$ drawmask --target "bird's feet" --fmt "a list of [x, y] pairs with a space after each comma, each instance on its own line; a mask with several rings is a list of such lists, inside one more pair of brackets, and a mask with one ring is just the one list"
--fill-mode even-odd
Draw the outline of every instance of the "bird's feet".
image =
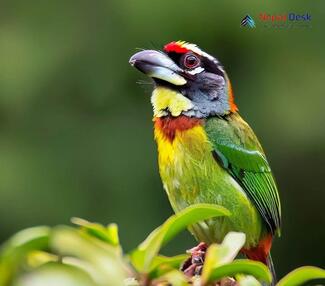
[[181, 268], [181, 272], [182, 270], [186, 276], [190, 277], [201, 274], [203, 265], [204, 263], [207, 246], [204, 242], [201, 242], [195, 247], [186, 251], [191, 255], [183, 264]]
[[[187, 250], [187, 251], [191, 256], [185, 261], [181, 267], [181, 270], [186, 276], [191, 277], [198, 275], [201, 275], [207, 249], [208, 245], [202, 242], [195, 247], [191, 249]], [[214, 286], [237, 286], [239, 285], [233, 278], [227, 277], [226, 277], [215, 283]]]

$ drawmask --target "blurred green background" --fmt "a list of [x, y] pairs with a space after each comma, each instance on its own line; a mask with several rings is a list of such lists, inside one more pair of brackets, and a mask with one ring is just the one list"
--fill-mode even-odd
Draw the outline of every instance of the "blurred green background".
[[[153, 229], [172, 213], [158, 175], [155, 144], [152, 133], [152, 112], [150, 104], [150, 85], [135, 83], [146, 78], [128, 65], [128, 58], [139, 48], [159, 48], [169, 41], [181, 39], [196, 43], [217, 57], [224, 65], [232, 81], [236, 100], [242, 115], [256, 131], [268, 155], [280, 188], [283, 211], [283, 225], [282, 238], [275, 241], [273, 256], [279, 276], [300, 265], [309, 264], [325, 266], [325, 252], [324, 169], [325, 163], [324, 100], [325, 68], [325, 2], [320, 0], [306, 1], [218, 1], [205, 0], [199, 1], [82, 1], [59, 0], [53, 1], [0, 1], [0, 242], [20, 229], [35, 225], [67, 224], [73, 215], [102, 223], [115, 222], [119, 224], [122, 242], [126, 251], [136, 246]], [[288, 29], [263, 28], [258, 18], [260, 12], [272, 13], [307, 12], [312, 15], [312, 27]], [[184, 233], [165, 252], [178, 253], [196, 244], [188, 233]], [[257, 29], [240, 28], [240, 20], [248, 13], [256, 20]]]

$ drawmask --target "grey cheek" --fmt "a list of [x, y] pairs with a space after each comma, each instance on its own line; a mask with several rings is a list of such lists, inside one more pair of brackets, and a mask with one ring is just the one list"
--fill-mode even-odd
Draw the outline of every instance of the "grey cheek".
[[202, 80], [202, 86], [204, 86], [208, 87], [212, 89], [213, 88], [223, 88], [225, 85], [225, 79], [221, 76], [216, 74], [210, 73], [206, 73], [205, 72], [204, 77]]
[[199, 118], [205, 118], [209, 116], [224, 115], [229, 109], [229, 105], [227, 91], [225, 88], [225, 82], [224, 78], [215, 74], [205, 74], [204, 80], [198, 81], [196, 85], [191, 87], [190, 89], [184, 90], [183, 94], [191, 100], [194, 105], [192, 109], [182, 113], [185, 115]]
[[214, 91], [209, 93], [209, 98], [213, 101], [214, 101], [218, 100], [219, 96], [219, 94], [218, 90], [216, 90]]
[[196, 118], [197, 116], [197, 111], [196, 111], [192, 109], [193, 110], [190, 110], [182, 113], [185, 115], [191, 117], [195, 116]]
[[217, 83], [218, 81], [218, 85], [223, 87], [225, 84], [225, 79], [223, 77], [219, 76], [218, 75]]

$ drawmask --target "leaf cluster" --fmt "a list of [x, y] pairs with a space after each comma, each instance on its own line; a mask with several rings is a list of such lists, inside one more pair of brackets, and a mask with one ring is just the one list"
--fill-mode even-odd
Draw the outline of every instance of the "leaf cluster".
[[[189, 257], [188, 253], [167, 257], [160, 254], [161, 248], [173, 239], [177, 234], [195, 223], [214, 217], [229, 216], [229, 211], [220, 206], [205, 204], [199, 204], [188, 207], [179, 213], [172, 216], [164, 223], [153, 231], [139, 246], [128, 254], [124, 254], [119, 241], [117, 224], [102, 225], [77, 218], [71, 220], [77, 226], [58, 226], [51, 228], [44, 226], [30, 228], [19, 232], [2, 245], [0, 252], [0, 286], [7, 286], [78, 286], [143, 286], [147, 285], [158, 286], [165, 286], [169, 285], [180, 286], [192, 285], [197, 286], [220, 285], [226, 280], [234, 285], [245, 286], [255, 286], [271, 283], [272, 276], [266, 266], [260, 262], [244, 259], [235, 259], [245, 242], [245, 234], [233, 232], [228, 233], [221, 244], [211, 244], [207, 250], [201, 275], [189, 277], [180, 270], [181, 266]], [[314, 279], [325, 279], [325, 270], [310, 266], [306, 266], [297, 269], [290, 273], [279, 281], [277, 286], [297, 286]]]

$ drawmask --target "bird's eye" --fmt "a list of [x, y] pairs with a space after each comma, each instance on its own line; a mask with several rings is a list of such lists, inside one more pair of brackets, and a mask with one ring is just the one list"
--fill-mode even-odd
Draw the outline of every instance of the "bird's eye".
[[187, 54], [189, 55], [185, 55], [183, 62], [184, 66], [189, 69], [193, 69], [199, 66], [200, 64], [200, 60], [196, 55], [192, 54]]

